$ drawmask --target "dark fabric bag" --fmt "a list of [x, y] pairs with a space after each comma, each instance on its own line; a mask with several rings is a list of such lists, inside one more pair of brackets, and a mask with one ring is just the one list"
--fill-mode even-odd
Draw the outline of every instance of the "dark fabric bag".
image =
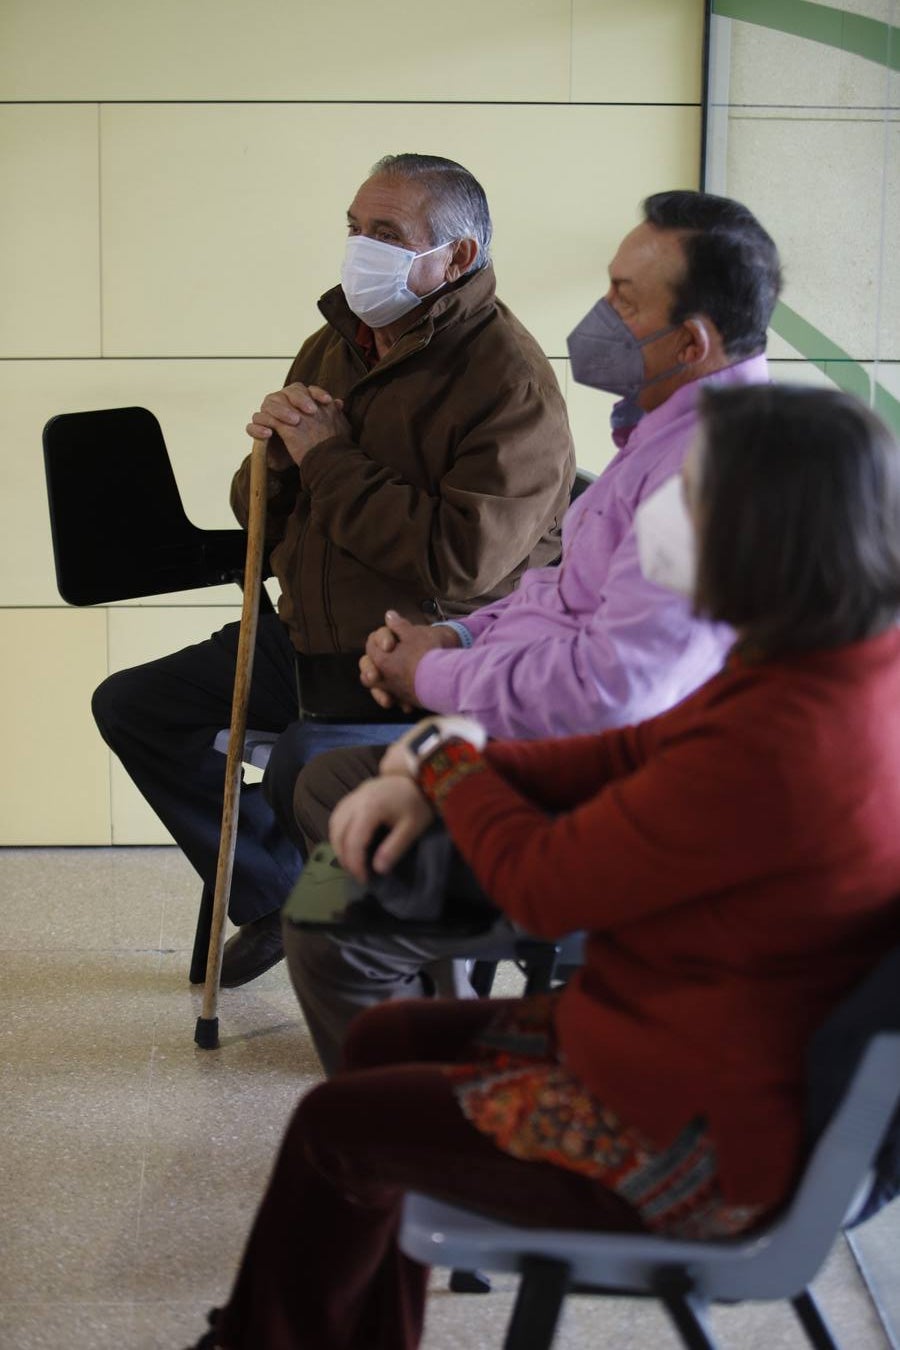
[[500, 912], [485, 895], [470, 868], [458, 851], [441, 821], [435, 821], [389, 874], [378, 876], [373, 873], [365, 889], [386, 912], [399, 919], [444, 920], [450, 923], [457, 917], [472, 917], [473, 913], [499, 916]]
[[434, 824], [388, 876], [373, 876], [363, 887], [339, 865], [330, 844], [320, 843], [313, 849], [281, 912], [286, 921], [298, 927], [333, 933], [404, 933], [422, 936], [475, 935], [490, 930], [500, 913], [483, 894], [473, 874], [457, 852], [441, 823]]
[[310, 654], [295, 653], [295, 666], [298, 706], [301, 718], [328, 723], [409, 723], [417, 721], [424, 715], [420, 708], [407, 713], [395, 707], [384, 709], [377, 704], [368, 690], [360, 683], [359, 660], [363, 653], [359, 651]]

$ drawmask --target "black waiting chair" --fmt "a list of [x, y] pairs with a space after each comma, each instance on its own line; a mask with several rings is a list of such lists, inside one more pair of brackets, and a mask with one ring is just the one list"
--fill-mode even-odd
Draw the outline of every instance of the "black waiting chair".
[[508, 947], [501, 950], [497, 956], [480, 956], [474, 961], [470, 979], [474, 992], [480, 997], [490, 996], [499, 961], [509, 961], [516, 965], [524, 979], [524, 994], [529, 995], [547, 992], [557, 984], [564, 983], [571, 973], [583, 963], [584, 933], [577, 932], [554, 941], [534, 938], [523, 934], [512, 939]]
[[840, 1350], [810, 1287], [839, 1232], [866, 1218], [900, 1190], [900, 949], [895, 949], [829, 1018], [812, 1043], [807, 1081], [810, 1155], [790, 1203], [774, 1220], [745, 1237], [709, 1242], [680, 1240], [654, 1235], [535, 1229], [509, 1224], [415, 1193], [406, 1197], [399, 1243], [407, 1255], [427, 1264], [518, 1273], [521, 1277], [504, 1350], [549, 1350], [565, 1297], [570, 1293], [645, 1296], [661, 1301], [687, 1350], [717, 1350], [707, 1316], [711, 1304], [789, 1299], [808, 1340], [815, 1350]]
[[61, 414], [49, 420], [43, 431], [44, 459], [57, 585], [63, 599], [75, 606], [101, 604], [235, 582], [242, 584], [247, 536], [241, 528], [205, 530], [194, 525], [186, 516], [159, 422], [148, 409], [133, 407]]
[[[43, 431], [43, 449], [57, 587], [63, 599], [78, 607], [234, 583], [243, 586], [247, 533], [239, 528], [205, 530], [193, 524], [186, 515], [158, 419], [144, 407], [128, 407], [61, 414], [49, 420]], [[191, 962], [190, 979], [197, 984], [205, 978], [213, 895], [212, 886], [203, 889]], [[260, 612], [273, 612], [265, 587], [260, 592]], [[258, 733], [247, 734], [255, 747]]]

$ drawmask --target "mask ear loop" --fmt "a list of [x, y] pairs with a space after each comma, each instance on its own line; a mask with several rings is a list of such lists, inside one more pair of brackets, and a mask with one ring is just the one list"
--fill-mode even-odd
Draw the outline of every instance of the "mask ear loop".
[[[409, 286], [409, 273], [414, 262], [419, 258], [427, 256], [443, 248], [455, 243], [455, 240], [448, 240], [441, 244], [416, 255], [411, 261], [407, 274], [405, 284], [408, 289]], [[419, 297], [420, 302], [426, 300], [434, 296], [450, 283], [445, 280], [431, 291]]]
[[[679, 362], [648, 380], [642, 381], [638, 393], [660, 382], [683, 370], [685, 365]], [[641, 339], [635, 339], [640, 349], [645, 346], [677, 330], [682, 323], [668, 325]]]
[[677, 330], [682, 324], [679, 323], [667, 325], [644, 337], [645, 338], [635, 339], [639, 347], [643, 347]]
[[414, 255], [413, 262], [419, 258], [427, 256], [458, 241], [451, 239], [420, 253]]

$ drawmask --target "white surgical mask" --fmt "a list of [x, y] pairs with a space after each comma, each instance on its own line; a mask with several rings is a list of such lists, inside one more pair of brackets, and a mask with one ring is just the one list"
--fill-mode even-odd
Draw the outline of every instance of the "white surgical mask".
[[[414, 251], [381, 242], [362, 235], [347, 238], [341, 277], [341, 282], [348, 305], [361, 321], [375, 329], [393, 323], [429, 297], [416, 294], [407, 286], [409, 274], [414, 261], [447, 246], [442, 244], [418, 254]], [[440, 286], [427, 294], [434, 295]]]
[[696, 581], [696, 548], [694, 528], [684, 500], [681, 477], [676, 474], [642, 501], [636, 509], [634, 523], [641, 569], [647, 579], [688, 597], [693, 598]]

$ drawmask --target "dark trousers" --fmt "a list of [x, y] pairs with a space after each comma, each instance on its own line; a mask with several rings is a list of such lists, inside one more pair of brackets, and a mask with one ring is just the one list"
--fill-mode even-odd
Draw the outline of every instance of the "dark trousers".
[[357, 1020], [346, 1042], [346, 1070], [306, 1095], [293, 1117], [253, 1227], [217, 1339], [226, 1350], [414, 1350], [421, 1340], [428, 1270], [401, 1253], [396, 1240], [404, 1191], [416, 1189], [518, 1222], [546, 1226], [575, 1226], [598, 1230], [641, 1231], [642, 1225], [631, 1208], [600, 1184], [549, 1164], [522, 1162], [501, 1151], [465, 1119], [437, 1063], [464, 1060], [472, 1035], [504, 1005], [498, 1000], [475, 1001], [413, 1001], [379, 1006]]
[[[161, 659], [111, 675], [95, 692], [92, 707], [100, 733], [122, 763], [139, 790], [169, 830], [207, 886], [214, 884], [220, 834], [226, 757], [211, 747], [216, 733], [230, 724], [239, 624], [231, 623], [207, 640]], [[239, 925], [279, 908], [303, 865], [299, 848], [280, 826], [258, 785], [247, 786], [241, 792], [229, 915]], [[285, 627], [275, 615], [260, 615], [248, 712], [248, 726], [260, 730], [280, 732], [298, 717], [292, 647]], [[290, 802], [299, 763], [291, 762], [280, 769], [276, 758], [270, 766], [275, 791]], [[290, 776], [290, 783], [278, 784], [279, 772]]]

